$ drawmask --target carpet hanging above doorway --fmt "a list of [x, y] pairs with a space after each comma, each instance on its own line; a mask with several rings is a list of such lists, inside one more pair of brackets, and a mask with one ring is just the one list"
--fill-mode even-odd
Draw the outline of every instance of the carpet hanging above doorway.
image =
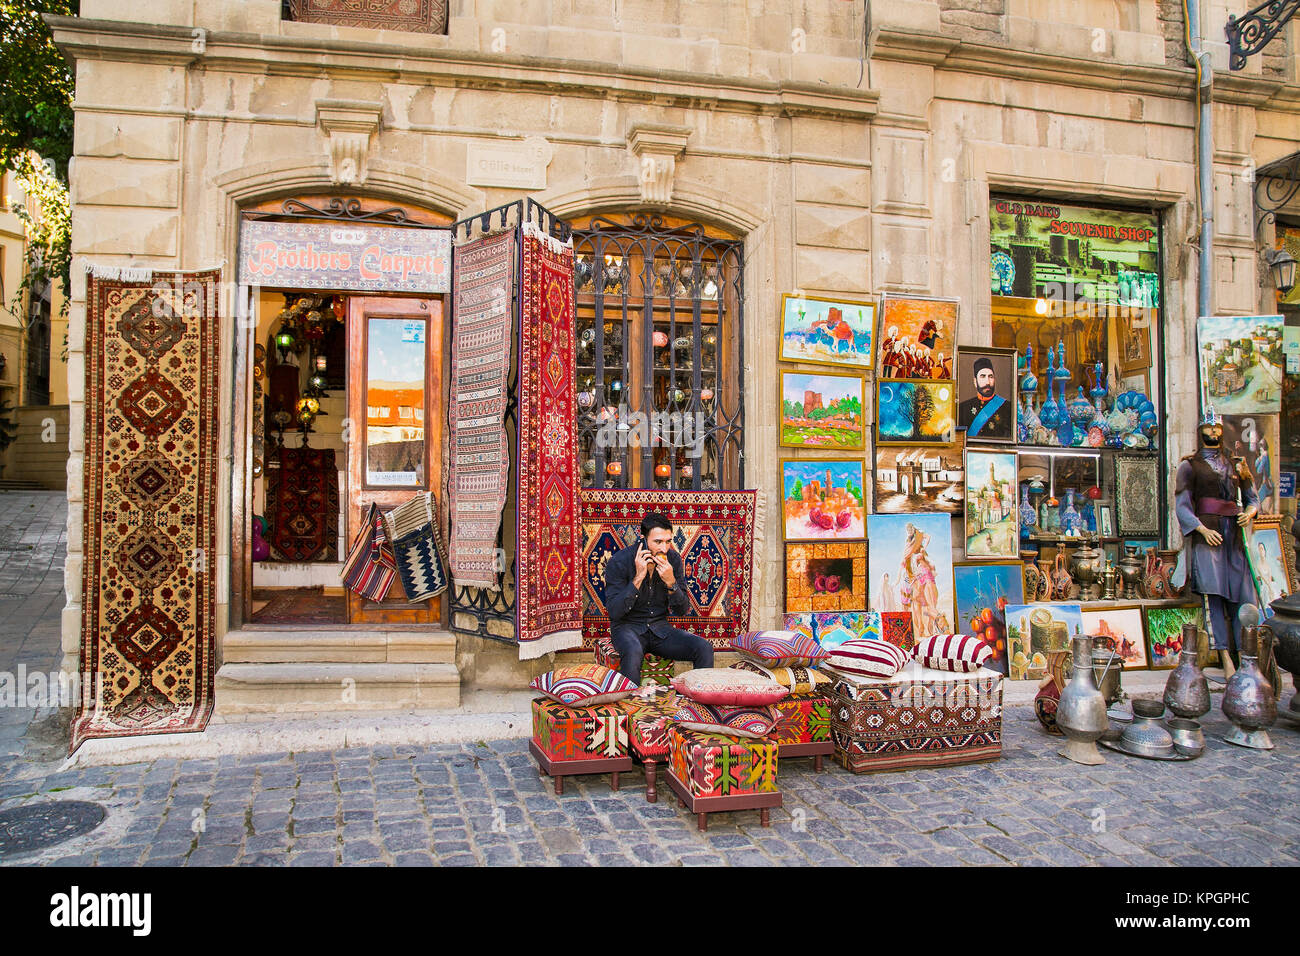
[[221, 271], [113, 278], [94, 271], [87, 279], [85, 357], [84, 563], [82, 597], [81, 674], [90, 681], [72, 725], [70, 754], [88, 739], [203, 730], [212, 712], [215, 644], [216, 504], [217, 499], [219, 294]]

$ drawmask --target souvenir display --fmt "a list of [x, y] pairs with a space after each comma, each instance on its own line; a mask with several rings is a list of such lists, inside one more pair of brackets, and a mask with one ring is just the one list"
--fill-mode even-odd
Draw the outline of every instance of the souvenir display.
[[878, 378], [952, 380], [959, 305], [957, 299], [940, 299], [899, 295], [888, 295], [881, 301], [878, 356], [876, 370]]
[[954, 441], [956, 396], [954, 385], [950, 382], [923, 380], [899, 380], [893, 381], [881, 379], [876, 383], [877, 444], [950, 444]]
[[1123, 669], [1129, 670], [1146, 669], [1148, 665], [1147, 643], [1144, 631], [1142, 608], [1136, 605], [1119, 605], [1100, 609], [1085, 609], [1081, 612], [1084, 634], [1090, 637], [1102, 637], [1106, 639], [1106, 644], [1114, 649], [1121, 657]]
[[965, 432], [968, 441], [993, 442], [1017, 442], [1017, 403], [1016, 352], [1012, 349], [975, 348], [963, 346], [958, 353], [957, 366], [958, 399], [957, 429]]
[[947, 514], [909, 514], [905, 515], [871, 515], [868, 520], [868, 547], [871, 578], [869, 608], [882, 613], [882, 628], [886, 612], [909, 612], [913, 638], [918, 641], [937, 633], [953, 632], [953, 614], [951, 520]]
[[964, 499], [964, 462], [961, 447], [878, 447], [875, 452], [874, 497], [874, 514], [888, 514], [931, 512], [961, 513]]
[[865, 448], [864, 406], [865, 380], [860, 376], [825, 373], [792, 372], [782, 370], [781, 374], [780, 445], [786, 447], [800, 447], [830, 450], [859, 450]]
[[1201, 405], [1204, 410], [1213, 407], [1221, 414], [1259, 414], [1280, 412], [1284, 363], [1283, 344], [1283, 318], [1280, 314], [1262, 316], [1200, 317], [1197, 322], [1197, 340], [1200, 369]]
[[865, 536], [864, 460], [860, 459], [781, 459], [783, 502], [783, 537], [789, 541], [834, 539], [838, 540], [859, 539]]
[[831, 366], [867, 371], [871, 368], [873, 351], [872, 347], [876, 308], [872, 301], [860, 302], [787, 294], [782, 296], [782, 328], [778, 359], [782, 361]]
[[968, 448], [966, 452], [965, 485], [965, 553], [968, 558], [1014, 558], [1019, 554], [1020, 520], [1016, 499], [1016, 454], [1012, 452], [990, 452], [976, 451]]

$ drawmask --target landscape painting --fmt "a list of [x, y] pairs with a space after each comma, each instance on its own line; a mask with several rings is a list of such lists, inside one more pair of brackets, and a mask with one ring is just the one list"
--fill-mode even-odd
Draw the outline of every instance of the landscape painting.
[[971, 558], [1016, 558], [1019, 554], [1019, 520], [1017, 504], [1016, 456], [1014, 452], [984, 452], [967, 449], [966, 454], [965, 483], [965, 554]]
[[965, 562], [954, 566], [954, 590], [958, 630], [984, 642], [993, 651], [987, 666], [1005, 675], [1009, 674], [1009, 661], [1005, 609], [1009, 605], [1023, 604], [1023, 564], [1019, 561], [994, 562]]
[[956, 389], [952, 382], [908, 381], [879, 381], [877, 393], [877, 441], [881, 444], [952, 444], [955, 436]]
[[881, 307], [877, 372], [880, 378], [920, 378], [952, 381], [958, 316], [958, 300], [893, 295], [884, 297]]
[[839, 539], [860, 539], [865, 537], [864, 461], [860, 459], [841, 459], [810, 460], [783, 459], [781, 463], [783, 496], [783, 534], [786, 541], [809, 541]]
[[862, 302], [786, 294], [782, 296], [782, 332], [778, 359], [783, 361], [832, 366], [868, 371], [871, 367], [873, 334], [876, 311], [874, 302]]
[[860, 450], [865, 448], [864, 404], [865, 382], [861, 376], [781, 371], [781, 429], [779, 445], [787, 447], [802, 447], [832, 450]]
[[933, 512], [961, 513], [964, 497], [964, 461], [961, 447], [891, 447], [876, 448], [876, 465], [873, 483], [875, 513], [887, 514]]
[[1200, 317], [1196, 325], [1203, 409], [1213, 406], [1219, 414], [1259, 414], [1280, 412], [1282, 381], [1284, 365], [1283, 320], [1282, 315]]
[[954, 629], [952, 567], [951, 516], [941, 513], [891, 515], [873, 514], [868, 520], [869, 609], [881, 612], [906, 612], [910, 614], [913, 636], [917, 642], [937, 633], [952, 633]]

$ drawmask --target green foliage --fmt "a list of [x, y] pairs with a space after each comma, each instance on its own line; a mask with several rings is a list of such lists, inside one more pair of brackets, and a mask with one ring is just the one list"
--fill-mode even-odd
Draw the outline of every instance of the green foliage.
[[26, 267], [22, 280], [7, 308], [19, 318], [20, 325], [26, 327], [26, 315], [21, 311], [27, 295], [36, 284], [60, 282], [63, 293], [60, 315], [67, 318], [70, 296], [71, 236], [71, 218], [68, 188], [43, 165], [33, 162], [30, 152], [18, 157], [16, 168], [16, 180], [37, 207], [34, 216], [23, 203], [15, 203], [10, 210], [22, 222], [27, 236]]
[[42, 12], [74, 17], [79, 11], [79, 0], [0, 0], [0, 169], [12, 169], [24, 151], [33, 150], [56, 163], [56, 173], [66, 180], [67, 164], [72, 152], [74, 78], [68, 63], [54, 44], [50, 30], [41, 17]]
[[17, 427], [11, 416], [13, 409], [8, 400], [2, 400], [0, 404], [0, 451], [5, 450], [16, 438]]

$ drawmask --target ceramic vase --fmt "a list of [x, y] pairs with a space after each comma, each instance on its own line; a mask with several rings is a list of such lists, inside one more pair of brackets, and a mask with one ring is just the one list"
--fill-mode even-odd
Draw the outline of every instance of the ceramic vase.
[[1019, 518], [1022, 534], [1027, 535], [1032, 532], [1037, 523], [1037, 516], [1035, 510], [1030, 504], [1028, 498], [1028, 486], [1021, 486], [1021, 500], [1019, 508]]
[[1225, 741], [1241, 746], [1256, 749], [1273, 749], [1273, 744], [1266, 730], [1276, 721], [1276, 705], [1272, 688], [1259, 667], [1258, 656], [1261, 627], [1255, 626], [1242, 628], [1240, 665], [1228, 682], [1224, 692], [1222, 711], [1235, 728], [1223, 737]]
[[1182, 646], [1178, 664], [1170, 674], [1167, 680], [1163, 696], [1164, 705], [1178, 717], [1196, 720], [1209, 711], [1211, 706], [1208, 683], [1198, 663], [1197, 656], [1197, 626], [1193, 623], [1185, 623], [1182, 628]]
[[1068, 535], [1076, 535], [1081, 532], [1083, 525], [1082, 518], [1074, 504], [1075, 493], [1073, 489], [1066, 489], [1066, 504], [1061, 514], [1060, 524], [1062, 532]]
[[1106, 762], [1097, 749], [1096, 741], [1102, 737], [1109, 727], [1105, 701], [1095, 682], [1091, 664], [1092, 652], [1092, 640], [1084, 635], [1072, 639], [1073, 667], [1071, 678], [1061, 693], [1056, 710], [1056, 724], [1068, 740], [1060, 755], [1083, 765], [1097, 765]]

